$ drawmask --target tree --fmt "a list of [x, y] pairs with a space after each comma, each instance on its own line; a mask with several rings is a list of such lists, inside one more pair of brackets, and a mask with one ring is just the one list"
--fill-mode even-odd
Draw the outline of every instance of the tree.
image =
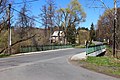
[[45, 26], [45, 32], [44, 30], [45, 37], [47, 37], [47, 33], [48, 23], [47, 10], [47, 6], [45, 5], [43, 5], [41, 10], [41, 14], [38, 16], [40, 16], [42, 21], [42, 25]]
[[83, 27], [78, 27], [77, 31], [82, 30], [87, 30], [88, 31], [90, 29]]
[[28, 8], [26, 2], [21, 9], [20, 13], [18, 15], [18, 19], [15, 26], [16, 26], [18, 34], [19, 34], [20, 39], [22, 39], [27, 36], [29, 36], [28, 33], [29, 31], [30, 33], [30, 28], [33, 26], [34, 22], [32, 19], [28, 18], [28, 14], [27, 14], [29, 10], [26, 8]]
[[71, 44], [75, 44], [76, 42], [75, 43], [76, 39], [76, 32], [75, 25], [70, 25], [72, 26], [68, 26], [67, 29], [66, 34], [67, 32], [66, 38], [67, 36], [67, 41]]
[[110, 44], [111, 43], [113, 39], [112, 40], [113, 26], [114, 22], [113, 24], [114, 17], [112, 12], [111, 14], [112, 9], [110, 10], [106, 10], [102, 16], [100, 16], [100, 20], [99, 18], [97, 25], [98, 25], [96, 32], [97, 30], [97, 35], [96, 33], [98, 41], [99, 39], [103, 41], [103, 39], [110, 40]]
[[95, 33], [94, 24], [92, 22], [90, 29], [90, 42], [92, 42], [92, 40], [95, 40]]
[[[97, 38], [100, 39], [104, 39], [109, 40], [109, 44], [112, 45], [113, 43], [113, 32], [114, 20], [113, 22], [114, 18], [114, 14], [113, 16], [114, 12], [114, 9], [109, 9], [111, 10], [107, 10], [103, 13], [102, 17], [101, 15], [98, 21], [98, 22], [97, 26], [98, 24], [97, 31]], [[120, 12], [120, 8], [117, 8], [117, 25], [115, 29], [116, 31], [115, 43], [116, 41], [115, 45], [116, 43], [116, 50], [120, 50], [120, 45], [119, 47], [120, 43], [120, 31], [119, 33], [120, 29], [120, 14], [119, 16]]]
[[1, 18], [6, 16], [4, 16], [5, 14], [6, 9], [5, 11], [5, 9], [8, 3], [8, 0], [0, 0], [0, 19], [3, 19]]
[[69, 27], [74, 25], [75, 27], [81, 22], [85, 21], [85, 19], [86, 15], [81, 6], [81, 5], [78, 0], [71, 0], [71, 2], [69, 3], [67, 8], [61, 8], [58, 10], [60, 14], [61, 22], [60, 22], [64, 28], [63, 29], [65, 30], [63, 30], [66, 36], [67, 35], [68, 35], [67, 31], [68, 27], [70, 28], [72, 27]]
[[[54, 0], [47, 0], [45, 5], [43, 5], [41, 11], [40, 15], [39, 15], [42, 21], [42, 24], [45, 28], [45, 35], [49, 41], [51, 34], [52, 36], [53, 30], [53, 28], [55, 23], [54, 22], [55, 16], [55, 12], [56, 8]], [[49, 34], [47, 30], [50, 29]]]
[[16, 45], [18, 47], [14, 47], [14, 49], [19, 50], [20, 50], [20, 47], [26, 44], [29, 45], [31, 42], [32, 44], [32, 38], [35, 37], [36, 33], [35, 35], [34, 30], [32, 30], [35, 25], [34, 22], [34, 16], [30, 17], [32, 18], [28, 17], [28, 11], [30, 10], [27, 9], [28, 7], [26, 3], [24, 3], [22, 8], [21, 9], [19, 13], [18, 11], [18, 18], [15, 24], [14, 28], [14, 32], [13, 33], [14, 37], [12, 37], [13, 41], [12, 39], [12, 46]]
[[[7, 5], [8, 7], [8, 0], [0, 0], [0, 51], [6, 47], [7, 45], [8, 40], [7, 42], [8, 38], [8, 29], [7, 31], [8, 27], [8, 21], [9, 19], [7, 9], [8, 11]], [[2, 47], [1, 48], [1, 46], [2, 46]]]
[[0, 32], [5, 28], [6, 28], [7, 19], [9, 19], [5, 16], [7, 15], [6, 12], [6, 7], [8, 3], [8, 0], [0, 0]]

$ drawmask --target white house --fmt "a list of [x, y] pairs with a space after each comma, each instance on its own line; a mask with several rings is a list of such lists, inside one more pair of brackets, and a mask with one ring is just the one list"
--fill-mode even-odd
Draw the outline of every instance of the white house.
[[59, 43], [63, 44], [64, 43], [65, 35], [63, 31], [54, 31], [54, 32], [51, 37], [52, 42], [55, 43]]

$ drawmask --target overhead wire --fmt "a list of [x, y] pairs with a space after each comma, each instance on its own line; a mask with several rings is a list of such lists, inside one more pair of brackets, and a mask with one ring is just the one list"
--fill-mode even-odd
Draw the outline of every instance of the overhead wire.
[[24, 14], [21, 12], [17, 10], [12, 7], [10, 8], [17, 12], [21, 14], [34, 21], [41, 24], [42, 22], [39, 21], [35, 19], [28, 16], [29, 15]]
[[[24, 14], [16, 9], [12, 7], [10, 8], [17, 12], [21, 14], [34, 21], [41, 24], [42, 22], [39, 21], [35, 19], [28, 16], [29, 15]], [[28, 0], [30, 1], [25, 1], [17, 3], [13, 3], [12, 5], [17, 5], [21, 4], [34, 2], [38, 1], [40, 0]]]
[[28, 1], [16, 3], [11, 4], [13, 5], [17, 5], [21, 4], [34, 2], [38, 1], [40, 0], [32, 0]]
[[[6, 11], [7, 7], [6, 5], [3, 9], [2, 7], [2, 11], [1, 9], [0, 14], [5, 11]], [[0, 19], [4, 17], [0, 15]], [[4, 15], [5, 15], [5, 14], [4, 13]]]
[[103, 1], [104, 0], [99, 0], [103, 5], [107, 11], [108, 9], [112, 14], [113, 15], [114, 15], [113, 11], [107, 6], [106, 5]]
[[107, 6], [106, 5], [103, 1], [104, 0], [99, 0], [103, 5], [106, 9], [111, 9]]
[[[98, 6], [96, 3], [95, 5], [96, 1], [99, 1], [97, 0], [92, 0], [91, 4], [88, 3], [87, 6], [89, 8], [103, 8], [103, 6]], [[97, 5], [97, 6], [96, 7], [96, 5]]]

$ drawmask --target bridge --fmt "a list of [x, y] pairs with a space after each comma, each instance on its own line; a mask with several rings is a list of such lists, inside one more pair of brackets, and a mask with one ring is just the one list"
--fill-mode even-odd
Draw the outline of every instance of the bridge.
[[88, 46], [86, 49], [86, 51], [72, 56], [71, 59], [72, 60], [77, 60], [86, 59], [88, 55], [89, 56], [101, 56], [105, 54], [106, 50], [106, 45], [104, 44], [99, 44], [92, 46]]
[[106, 45], [104, 44], [97, 44], [99, 45], [89, 46], [86, 48], [86, 55], [89, 56], [97, 56], [101, 55], [106, 52]]

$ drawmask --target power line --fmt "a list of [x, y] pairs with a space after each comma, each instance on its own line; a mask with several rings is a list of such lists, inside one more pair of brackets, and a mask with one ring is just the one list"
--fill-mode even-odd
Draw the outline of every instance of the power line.
[[109, 10], [110, 14], [111, 12], [113, 16], [114, 14], [113, 12], [112, 9], [109, 8], [103, 1], [104, 0], [99, 0], [102, 4], [105, 9], [108, 10]]
[[12, 9], [17, 12], [21, 14], [34, 21], [41, 24], [43, 23], [35, 19], [28, 16], [29, 15], [24, 14], [21, 12], [11, 7], [11, 9]]
[[89, 7], [90, 9], [92, 5], [95, 4], [95, 0], [93, 0], [90, 6]]
[[103, 1], [104, 0], [99, 0], [103, 5], [106, 9], [111, 9], [107, 6], [106, 5]]
[[23, 2], [15, 3], [12, 5], [16, 5], [21, 4], [34, 2], [38, 1], [40, 0], [32, 0]]

